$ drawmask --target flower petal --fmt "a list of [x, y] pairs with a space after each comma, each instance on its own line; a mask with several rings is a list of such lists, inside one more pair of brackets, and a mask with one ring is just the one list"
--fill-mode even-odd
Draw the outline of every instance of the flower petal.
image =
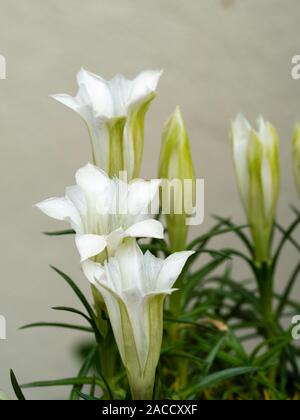
[[155, 92], [159, 80], [162, 74], [162, 70], [150, 70], [148, 71], [144, 71], [139, 74], [133, 81], [133, 85], [130, 98], [130, 103], [127, 105], [131, 105], [144, 99], [152, 92]]
[[120, 284], [121, 288], [118, 292], [120, 293], [124, 290], [133, 288], [134, 287], [138, 289], [142, 292], [143, 290], [143, 274], [142, 272], [143, 256], [142, 252], [134, 239], [127, 239], [117, 250], [114, 258], [118, 261], [122, 283]]
[[99, 254], [106, 248], [106, 240], [104, 236], [97, 235], [91, 234], [77, 234], [75, 238], [76, 245], [80, 255], [82, 261], [86, 260]]
[[83, 69], [81, 69], [77, 75], [77, 81], [79, 86], [84, 85], [87, 91], [90, 100], [90, 104], [94, 110], [95, 115], [106, 117], [106, 118], [110, 118], [114, 116], [114, 110], [112, 96], [109, 87], [108, 82], [99, 76]]
[[110, 233], [106, 238], [107, 246], [107, 248], [109, 256], [113, 256], [115, 253], [115, 252], [126, 236], [126, 234], [122, 228], [119, 228]]
[[127, 108], [131, 93], [132, 87], [133, 82], [127, 79], [121, 74], [117, 74], [109, 83], [113, 102], [114, 102], [114, 113], [116, 117], [123, 116], [127, 115]]
[[79, 214], [76, 208], [72, 202], [68, 199], [63, 197], [54, 197], [45, 200], [35, 205], [40, 209], [40, 210], [50, 217], [58, 220], [62, 220], [69, 221], [75, 230], [80, 230], [81, 226], [81, 219]]
[[72, 202], [74, 206], [78, 211], [80, 215], [85, 215], [87, 211], [87, 205], [86, 201], [85, 196], [82, 190], [78, 185], [73, 185], [75, 186], [66, 187], [66, 197]]
[[50, 95], [50, 97], [61, 103], [66, 106], [70, 108], [76, 112], [78, 112], [79, 106], [79, 104], [76, 98], [72, 97], [71, 95], [65, 94], [52, 94], [54, 95]]
[[243, 204], [245, 209], [247, 209], [248, 202], [249, 198], [249, 178], [247, 157], [247, 153], [251, 130], [252, 129], [250, 125], [243, 115], [240, 113], [232, 124], [232, 131], [233, 151], [234, 161], [236, 169], [239, 189]]
[[131, 289], [124, 290], [121, 295], [122, 300], [125, 304], [133, 333], [134, 338], [134, 342], [137, 350], [137, 354], [140, 362], [141, 370], [143, 370], [145, 366], [148, 357], [149, 349], [150, 333], [149, 329], [148, 308], [144, 301], [143, 297], [140, 290], [136, 287], [132, 287]]
[[146, 294], [151, 292], [156, 289], [156, 287], [157, 279], [162, 268], [164, 263], [164, 260], [160, 258], [155, 257], [151, 252], [147, 251], [144, 255], [143, 264], [143, 271], [146, 278], [144, 288], [144, 293]]
[[124, 304], [120, 296], [113, 290], [108, 286], [106, 282], [100, 282], [96, 283], [97, 288], [101, 294], [105, 302], [111, 324], [116, 342], [123, 362], [126, 367], [126, 355], [124, 339], [124, 331], [122, 322], [124, 322], [122, 315], [121, 317], [122, 306], [125, 310], [125, 317], [126, 315], [126, 308], [124, 308]]
[[159, 291], [167, 289], [171, 289], [175, 282], [179, 276], [187, 260], [195, 251], [184, 251], [182, 252], [177, 252], [171, 255], [164, 261], [163, 266], [161, 270], [157, 279], [156, 291]]
[[85, 275], [90, 282], [92, 284], [96, 286], [98, 282], [102, 280], [103, 276], [105, 276], [105, 271], [102, 265], [93, 261], [89, 259], [85, 260], [81, 264], [82, 269]]
[[[138, 180], [129, 184], [128, 201], [128, 213], [131, 215], [145, 215], [149, 214], [150, 208], [150, 204], [154, 204], [151, 209], [151, 214], [156, 214], [157, 210], [158, 210], [157, 206], [159, 205], [158, 195], [159, 187], [161, 183], [161, 180], [154, 180], [148, 181]], [[155, 198], [158, 199], [154, 202]]]
[[[76, 182], [81, 188], [89, 199], [94, 202], [97, 201], [98, 196], [101, 195], [104, 202], [106, 197], [110, 197], [111, 189], [113, 184], [105, 172], [101, 170], [92, 164], [88, 163], [88, 164], [81, 168], [76, 172]], [[101, 203], [97, 203], [97, 205]], [[98, 210], [100, 211], [100, 207]]]
[[127, 229], [126, 232], [129, 236], [139, 238], [152, 238], [163, 239], [164, 235], [164, 231], [163, 226], [159, 221], [152, 219], [148, 219], [143, 221], [136, 223]]

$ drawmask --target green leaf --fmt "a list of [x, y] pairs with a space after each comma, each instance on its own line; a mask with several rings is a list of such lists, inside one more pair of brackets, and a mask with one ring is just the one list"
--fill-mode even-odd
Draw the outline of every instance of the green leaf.
[[75, 308], [63, 306], [59, 306], [57, 307], [52, 307], [51, 309], [58, 311], [63, 311], [73, 313], [81, 316], [90, 323], [92, 323], [92, 320], [86, 315], [82, 312], [78, 310]]
[[231, 258], [229, 254], [221, 250], [205, 249], [201, 249], [198, 251], [196, 251], [196, 254], [200, 255], [201, 254], [208, 254], [212, 256], [213, 257], [223, 257], [227, 259], [229, 259]]
[[285, 400], [287, 399], [280, 391], [276, 389], [272, 383], [272, 380], [269, 379], [264, 373], [265, 372], [259, 372], [255, 379], [253, 380], [259, 384], [261, 384], [273, 393], [274, 397], [274, 399], [279, 400]]
[[[289, 236], [288, 239], [289, 242], [296, 248], [299, 253], [300, 251], [300, 246], [292, 236]], [[286, 230], [277, 222], [274, 222], [275, 227], [283, 234], [285, 234]]]
[[38, 327], [53, 327], [64, 328], [69, 329], [82, 331], [87, 332], [93, 332], [93, 329], [88, 327], [76, 325], [74, 324], [59, 323], [49, 322], [37, 322], [39, 323], [34, 323], [25, 325], [19, 328], [21, 330]]
[[[94, 360], [95, 356], [97, 353], [97, 347], [93, 347], [90, 351], [79, 372], [77, 378], [82, 378], [87, 376], [90, 370]], [[78, 400], [80, 395], [79, 394], [82, 389], [83, 385], [74, 385], [71, 391], [70, 398], [70, 400]]]
[[[238, 358], [237, 357], [230, 354], [226, 351], [219, 350], [219, 351], [216, 355], [216, 359], [217, 359], [228, 364], [238, 367], [241, 365], [242, 361]], [[204, 351], [209, 352], [211, 351], [211, 346], [209, 342], [208, 342], [206, 338], [202, 338], [198, 333], [194, 333], [193, 335], [192, 333], [193, 338], [199, 343], [199, 345]]]
[[223, 335], [217, 342], [211, 350], [206, 359], [205, 358], [206, 365], [207, 363], [205, 370], [205, 375], [209, 375], [208, 374], [217, 355], [227, 337], [226, 335]]
[[165, 318], [164, 316], [164, 321], [167, 322], [176, 323], [181, 324], [192, 325], [199, 328], [207, 329], [211, 330], [212, 328], [203, 324], [200, 324], [200, 323], [196, 321], [190, 320], [183, 318], [175, 318], [166, 316]]
[[[292, 339], [290, 331], [289, 330], [286, 334], [281, 337], [277, 338], [277, 337], [267, 340], [263, 343], [257, 346], [254, 350], [251, 356], [255, 365], [265, 367], [267, 363], [270, 363], [274, 361], [274, 359], [279, 360], [282, 353], [282, 350], [286, 348]], [[260, 356], [255, 358], [256, 355], [262, 347], [267, 345], [269, 344], [270, 349], [264, 353]]]
[[102, 377], [101, 379], [93, 377], [85, 377], [81, 378], [75, 377], [71, 377], [73, 378], [68, 378], [55, 380], [51, 380], [39, 381], [25, 384], [20, 387], [25, 388], [23, 389], [30, 388], [49, 387], [56, 386], [60, 386], [91, 385], [95, 383], [101, 390], [104, 386], [107, 389], [110, 399], [113, 399], [113, 395], [109, 386], [108, 385], [106, 380]]
[[51, 236], [59, 236], [75, 234], [75, 231], [72, 229], [69, 229], [65, 230], [53, 231], [47, 232], [43, 232], [44, 235]]
[[296, 228], [297, 228], [300, 222], [300, 214], [298, 214], [297, 218], [296, 218], [285, 231], [283, 228], [284, 233], [282, 238], [278, 246], [273, 259], [273, 270], [275, 270], [279, 257], [284, 246], [287, 241], [290, 240], [291, 236]]
[[81, 385], [92, 384], [94, 380], [97, 385], [101, 388], [103, 385], [103, 381], [99, 379], [95, 379], [91, 377], [82, 377], [84, 378], [70, 377], [72, 378], [67, 378], [55, 380], [50, 380], [31, 382], [32, 383], [23, 384], [21, 387], [25, 389], [28, 388], [50, 387], [55, 386], [62, 386], [77, 385]]
[[[290, 299], [286, 299], [286, 304], [288, 305], [299, 313], [300, 313], [300, 304], [297, 302], [289, 298]], [[281, 301], [282, 297], [281, 295], [277, 293], [273, 293], [273, 295], [277, 300]]]
[[242, 225], [240, 226], [234, 226], [224, 229], [222, 229], [218, 230], [214, 228], [211, 230], [206, 234], [194, 239], [187, 247], [187, 249], [192, 249], [197, 245], [202, 242], [204, 242], [213, 238], [227, 233], [237, 232], [243, 229], [248, 228], [248, 225]]
[[49, 266], [57, 273], [66, 281], [75, 293], [85, 308], [90, 317], [97, 341], [100, 342], [102, 338], [97, 325], [97, 318], [92, 308], [83, 294], [79, 288], [70, 277], [55, 267], [53, 266]]
[[195, 273], [189, 277], [184, 287], [183, 294], [183, 300], [185, 301], [188, 299], [192, 292], [194, 288], [198, 285], [200, 281], [214, 270], [221, 264], [222, 264], [227, 257], [228, 256], [221, 256], [214, 259]]
[[205, 377], [197, 384], [191, 387], [183, 394], [185, 399], [190, 396], [201, 391], [209, 386], [210, 387], [214, 386], [223, 381], [230, 379], [234, 377], [243, 375], [256, 372], [258, 369], [257, 367], [249, 366], [245, 366], [241, 367], [233, 368], [226, 369], [222, 371], [214, 373]]
[[167, 256], [171, 254], [171, 252], [168, 248], [168, 247], [158, 244], [143, 244], [141, 245], [140, 246], [141, 250], [144, 252], [148, 250], [153, 253], [159, 252], [163, 252], [165, 256]]
[[236, 354], [243, 362], [248, 364], [249, 363], [249, 359], [246, 352], [245, 351], [239, 340], [237, 338], [232, 331], [229, 331], [228, 334], [228, 345], [234, 350]]
[[167, 358], [172, 357], [181, 359], [185, 359], [189, 360], [198, 366], [201, 370], [204, 368], [205, 364], [203, 360], [198, 357], [186, 352], [181, 351], [173, 352], [169, 351], [166, 355]]
[[19, 385], [15, 375], [12, 369], [10, 371], [10, 375], [11, 383], [15, 393], [18, 400], [25, 400], [25, 398], [21, 389]]
[[[250, 241], [246, 235], [242, 231], [242, 229], [239, 229], [239, 226], [236, 226], [230, 219], [226, 219], [219, 216], [215, 215], [214, 218], [230, 228], [233, 228], [232, 232], [235, 233], [244, 244], [252, 256], [254, 255], [254, 250], [252, 245]], [[249, 225], [245, 225], [245, 227], [249, 227]]]
[[288, 300], [288, 298], [298, 277], [300, 270], [300, 263], [298, 263], [288, 282], [288, 283], [285, 288], [284, 292], [280, 300], [278, 307], [276, 311], [276, 319], [279, 319], [285, 307]]
[[[232, 366], [236, 367], [240, 367], [242, 362], [240, 359], [235, 356], [231, 355], [230, 353], [225, 350], [219, 350], [217, 354], [216, 355], [216, 359]], [[206, 350], [209, 351], [210, 349], [210, 345], [204, 346], [206, 345], [202, 345], [203, 348], [207, 347], [206, 348]]]
[[254, 306], [258, 306], [259, 302], [254, 292], [249, 290], [245, 287], [243, 286], [239, 283], [233, 280], [228, 277], [223, 276], [212, 280], [217, 281], [217, 284], [222, 284], [228, 285], [231, 289], [231, 293], [236, 292], [241, 295], [245, 301], [250, 303]]
[[[89, 395], [90, 397], [94, 397], [95, 395], [95, 391], [96, 385], [95, 387], [95, 382], [93, 382], [90, 387], [90, 391]], [[95, 379], [95, 374], [93, 376]]]
[[88, 395], [83, 393], [79, 391], [76, 391], [76, 392], [80, 398], [82, 398], [84, 400], [96, 400], [100, 401], [100, 399], [93, 396]]
[[241, 252], [234, 249], [228, 248], [229, 249], [225, 248], [227, 249], [222, 249], [222, 252], [227, 254], [227, 259], [228, 257], [228, 256], [232, 256], [232, 255], [240, 258], [246, 262], [251, 268], [254, 271], [256, 267], [252, 260], [253, 259], [248, 258], [246, 255]]

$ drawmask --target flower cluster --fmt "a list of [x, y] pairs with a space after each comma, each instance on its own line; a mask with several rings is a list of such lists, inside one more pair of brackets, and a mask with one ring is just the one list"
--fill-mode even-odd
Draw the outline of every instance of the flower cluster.
[[[38, 203], [37, 207], [50, 217], [68, 222], [75, 234], [75, 243], [79, 253], [82, 271], [91, 285], [96, 312], [92, 311], [92, 329], [99, 333], [103, 349], [109, 349], [104, 362], [109, 366], [115, 350], [120, 354], [119, 363], [124, 365], [133, 399], [151, 399], [162, 345], [164, 304], [167, 296], [171, 322], [178, 322], [177, 316], [189, 311], [191, 316], [197, 317], [204, 305], [205, 317], [202, 321], [227, 332], [227, 325], [220, 319], [222, 312], [219, 307], [220, 297], [224, 291], [224, 304], [237, 296], [237, 303], [229, 313], [241, 318], [247, 325], [253, 319], [261, 334], [270, 342], [280, 329], [277, 324], [298, 271], [298, 267], [275, 314], [273, 313], [274, 275], [278, 257], [287, 238], [299, 251], [299, 246], [290, 235], [300, 221], [300, 216], [285, 233], [276, 253], [272, 254], [272, 243], [280, 185], [278, 138], [274, 127], [260, 116], [257, 129], [253, 128], [242, 114], [238, 115], [231, 125], [232, 150], [240, 195], [249, 226], [250, 237], [230, 221], [219, 218], [220, 223], [207, 234], [187, 243], [189, 225], [187, 221], [197, 197], [197, 181], [186, 127], [182, 113], [178, 107], [164, 125], [157, 180], [139, 180], [143, 153], [145, 116], [154, 97], [162, 71], [144, 71], [131, 81], [118, 74], [110, 82], [82, 69], [77, 76], [79, 90], [75, 97], [63, 94], [52, 96], [57, 100], [77, 112], [87, 125], [92, 151], [92, 161], [76, 171], [76, 185], [66, 188], [64, 197], [54, 197]], [[203, 302], [198, 295], [198, 282], [231, 255], [243, 258], [253, 272], [258, 288], [256, 296], [231, 280], [226, 283], [233, 289], [229, 292], [222, 286], [217, 298], [206, 301], [208, 295], [217, 289], [207, 290]], [[230, 249], [220, 253], [206, 248], [206, 243], [215, 236], [228, 231], [235, 232], [249, 251], [249, 257], [239, 250]], [[293, 167], [296, 184], [300, 194], [300, 127], [296, 125], [293, 144]], [[183, 341], [188, 333], [173, 324], [167, 331], [168, 344], [175, 345]], [[213, 256], [214, 261], [197, 272], [192, 272], [191, 265], [202, 251]], [[177, 390], [181, 385], [186, 386], [191, 369], [185, 364], [176, 370], [182, 377], [172, 383], [172, 389]], [[249, 298], [248, 305], [254, 304], [253, 316], [244, 318], [243, 302]], [[179, 181], [182, 188], [172, 190], [166, 201], [162, 191]], [[205, 363], [210, 364], [220, 348], [215, 343]], [[236, 369], [228, 369], [226, 374], [249, 371], [249, 365], [240, 369], [235, 365]], [[158, 215], [165, 215], [166, 233]], [[218, 306], [215, 312], [207, 310], [216, 301]], [[196, 318], [189, 323], [198, 327], [200, 319]], [[189, 358], [198, 363], [198, 352]], [[196, 253], [187, 266], [187, 259]], [[280, 362], [285, 354], [279, 353]], [[140, 239], [149, 241], [142, 245]], [[111, 373], [112, 383], [116, 378]], [[212, 374], [212, 383], [217, 377]], [[186, 322], [184, 316], [179, 322]], [[202, 383], [210, 383], [204, 378]]]
[[[192, 251], [183, 251], [172, 254], [165, 261], [153, 255], [148, 251], [143, 255], [137, 241], [138, 238], [150, 238], [163, 239], [164, 233], [162, 223], [152, 217], [157, 208], [160, 180], [145, 181], [136, 178], [140, 172], [143, 148], [144, 118], [151, 101], [155, 96], [155, 91], [161, 72], [157, 71], [145, 71], [131, 81], [118, 74], [109, 82], [82, 69], [77, 76], [79, 90], [76, 98], [66, 95], [54, 95], [53, 97], [78, 112], [87, 124], [92, 146], [93, 165], [89, 163], [76, 172], [76, 185], [66, 188], [65, 197], [51, 198], [37, 204], [38, 208], [51, 217], [69, 222], [75, 233], [75, 239], [83, 271], [93, 286], [94, 295], [103, 300], [120, 354], [127, 373], [133, 398], [151, 398], [153, 390], [155, 374], [160, 354], [163, 329], [163, 305], [166, 296], [174, 292], [173, 286], [176, 281]], [[189, 147], [186, 140], [183, 146], [190, 157]], [[181, 124], [181, 120], [175, 122], [175, 130]], [[125, 173], [130, 182], [121, 177]], [[180, 159], [184, 159], [184, 155], [179, 151]], [[186, 137], [184, 127], [180, 132]], [[183, 177], [189, 171], [183, 171]]]

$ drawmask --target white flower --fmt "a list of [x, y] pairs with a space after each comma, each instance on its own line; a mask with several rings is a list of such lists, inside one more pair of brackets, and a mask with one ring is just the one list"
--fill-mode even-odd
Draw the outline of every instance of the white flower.
[[149, 181], [138, 180], [127, 183], [117, 178], [111, 179], [101, 170], [91, 164], [87, 164], [76, 172], [76, 186], [67, 187], [65, 197], [48, 199], [37, 204], [37, 207], [49, 216], [59, 220], [67, 220], [76, 233], [76, 244], [82, 261], [96, 256], [106, 249], [108, 255], [112, 255], [115, 250], [125, 237], [140, 237], [163, 238], [163, 224], [149, 217], [149, 206], [155, 201], [160, 181], [156, 180]]
[[278, 138], [275, 129], [270, 123], [265, 121], [261, 116], [258, 120], [258, 130], [256, 131], [252, 128], [246, 119], [240, 114], [232, 124], [233, 155], [238, 183], [242, 202], [246, 212], [250, 226], [254, 242], [257, 262], [268, 261], [269, 255], [270, 239], [275, 215], [279, 192], [279, 181], [280, 175], [278, 153]]
[[144, 116], [155, 94], [156, 88], [162, 71], [144, 71], [131, 81], [120, 75], [116, 75], [112, 80], [108, 81], [83, 69], [76, 75], [79, 87], [78, 94], [74, 97], [64, 94], [52, 95], [52, 97], [77, 112], [85, 121], [89, 130], [92, 148], [93, 162], [111, 176], [118, 176], [119, 171], [127, 170], [129, 179], [139, 177], [143, 151], [144, 133]]
[[160, 354], [163, 326], [163, 305], [165, 297], [176, 289], [172, 288], [192, 251], [174, 253], [165, 260], [155, 257], [148, 251], [143, 255], [135, 240], [130, 239], [125, 241], [116, 251], [115, 257], [111, 258], [102, 265], [91, 261], [86, 261], [82, 264], [85, 274], [89, 280], [100, 292], [103, 296], [122, 360], [126, 368], [134, 399], [145, 398], [151, 398], [156, 368]]

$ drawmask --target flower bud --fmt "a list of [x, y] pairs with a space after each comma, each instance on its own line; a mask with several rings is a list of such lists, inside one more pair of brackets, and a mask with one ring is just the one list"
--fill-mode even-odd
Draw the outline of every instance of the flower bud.
[[162, 137], [162, 142], [159, 167], [159, 176], [162, 180], [162, 190], [161, 201], [162, 211], [166, 216], [167, 226], [170, 244], [172, 251], [180, 251], [185, 249], [188, 232], [189, 227], [186, 222], [187, 216], [191, 215], [195, 190], [195, 172], [192, 160], [188, 135], [183, 117], [178, 106], [175, 111], [167, 121], [165, 125]]
[[271, 124], [260, 117], [258, 121], [258, 131], [254, 130], [243, 116], [239, 115], [232, 124], [233, 154], [238, 184], [241, 198], [248, 220], [253, 238], [256, 261], [260, 263], [268, 261], [270, 256], [270, 247], [271, 237], [279, 193], [280, 175], [278, 153], [278, 138], [275, 129]]

